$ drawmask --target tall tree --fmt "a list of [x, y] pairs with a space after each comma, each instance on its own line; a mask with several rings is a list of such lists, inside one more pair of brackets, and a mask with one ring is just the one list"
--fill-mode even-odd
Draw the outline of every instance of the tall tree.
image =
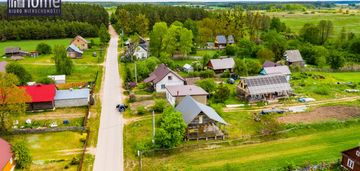
[[193, 36], [192, 31], [185, 28], [182, 28], [180, 34], [179, 47], [179, 51], [185, 56], [187, 56], [191, 51], [191, 49], [193, 45], [192, 42], [193, 44]]
[[134, 26], [137, 33], [142, 36], [147, 36], [149, 27], [149, 21], [144, 14], [139, 14], [139, 15], [135, 17], [135, 21], [133, 22], [137, 25], [135, 26]]
[[70, 75], [73, 69], [73, 63], [70, 58], [67, 57], [67, 54], [64, 46], [62, 46], [56, 45], [54, 49], [54, 57], [56, 70], [58, 74], [61, 74]]
[[318, 27], [315, 25], [314, 24], [306, 23], [302, 28], [300, 31], [300, 35], [304, 41], [309, 42], [313, 44], [319, 44], [320, 40], [319, 31], [320, 33], [319, 27]]
[[21, 85], [25, 85], [32, 80], [32, 77], [30, 73], [21, 65], [17, 63], [11, 63], [6, 65], [6, 71], [7, 73], [11, 73], [17, 76], [19, 80], [18, 84], [19, 83]]
[[99, 35], [100, 41], [103, 45], [104, 44], [108, 43], [110, 39], [110, 35], [105, 25], [102, 24], [100, 27], [98, 35]]
[[162, 44], [164, 38], [167, 33], [168, 27], [167, 29], [167, 24], [164, 22], [157, 22], [153, 27], [153, 29], [150, 35], [150, 51], [153, 56], [159, 57], [161, 52]]
[[257, 53], [257, 57], [261, 62], [265, 62], [266, 60], [273, 61], [275, 56], [275, 55], [270, 49], [263, 47], [264, 48], [260, 48]]
[[25, 141], [20, 141], [22, 142], [18, 142], [13, 145], [12, 148], [11, 148], [14, 153], [16, 162], [16, 168], [23, 169], [29, 169], [31, 165], [32, 161], [32, 157], [29, 149]]
[[332, 21], [328, 20], [321, 20], [318, 25], [319, 29], [320, 44], [324, 44], [328, 39], [332, 33], [333, 31], [333, 25]]
[[235, 61], [235, 66], [234, 71], [237, 75], [242, 76], [248, 76], [248, 72], [246, 64], [244, 60], [245, 59], [236, 58]]
[[281, 60], [284, 52], [285, 51], [287, 47], [287, 43], [286, 38], [282, 35], [280, 34], [275, 31], [270, 31], [268, 32], [263, 34], [262, 37], [262, 38], [265, 42], [265, 46], [272, 50], [272, 51], [275, 55], [275, 60]]
[[16, 86], [18, 83], [18, 79], [15, 75], [11, 74], [4, 73], [0, 73], [0, 135], [5, 133], [11, 128], [13, 116], [17, 116], [25, 113], [26, 108], [26, 104], [25, 103], [30, 100], [31, 100], [29, 96], [26, 94], [25, 90]]

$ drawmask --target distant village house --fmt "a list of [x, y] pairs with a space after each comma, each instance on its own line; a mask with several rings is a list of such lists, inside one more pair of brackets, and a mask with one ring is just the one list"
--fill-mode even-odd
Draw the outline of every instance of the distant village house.
[[217, 48], [224, 48], [228, 45], [234, 44], [235, 43], [234, 38], [232, 35], [230, 35], [227, 37], [223, 35], [220, 35], [216, 36], [214, 43], [214, 46]]
[[72, 44], [73, 44], [81, 50], [84, 51], [82, 50], [87, 50], [88, 48], [88, 43], [89, 43], [86, 39], [79, 35], [78, 35], [69, 43]]
[[149, 77], [144, 80], [145, 83], [152, 83], [152, 85], [155, 91], [158, 92], [164, 92], [166, 91], [165, 87], [167, 86], [174, 85], [183, 85], [186, 83], [185, 82], [184, 78], [183, 78], [175, 72], [170, 69], [164, 64], [160, 64], [149, 76]]
[[207, 104], [207, 96], [210, 94], [203, 89], [202, 88], [195, 85], [179, 85], [177, 86], [166, 86], [166, 96], [169, 103], [173, 106], [174, 106], [183, 100], [185, 96], [189, 95], [190, 96], [198, 102], [202, 103], [203, 104]]
[[140, 44], [142, 45], [139, 45], [136, 47], [133, 55], [139, 60], [142, 59], [146, 59], [148, 56], [148, 47], [144, 44]]
[[221, 58], [219, 59], [212, 59], [208, 62], [207, 67], [212, 70], [214, 70], [215, 73], [221, 73], [225, 71], [226, 70], [230, 70], [228, 71], [232, 72], [234, 67], [235, 67], [235, 62], [233, 58]]
[[303, 59], [299, 50], [288, 50], [286, 51], [285, 51], [284, 55], [287, 65], [292, 66], [297, 66], [304, 67], [305, 65], [305, 61]]
[[84, 52], [80, 50], [76, 45], [72, 44], [70, 46], [69, 44], [69, 48], [68, 46], [66, 50], [67, 52], [67, 56], [71, 58], [82, 58], [83, 53]]
[[22, 51], [20, 47], [9, 47], [5, 49], [5, 56], [9, 57], [14, 56], [21, 56], [21, 57], [25, 56], [29, 56], [29, 53], [25, 51]]

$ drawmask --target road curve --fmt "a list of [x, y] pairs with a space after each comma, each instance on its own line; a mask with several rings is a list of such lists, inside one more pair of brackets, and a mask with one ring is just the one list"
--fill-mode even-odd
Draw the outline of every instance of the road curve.
[[96, 171], [120, 171], [124, 170], [123, 159], [123, 119], [121, 114], [117, 112], [115, 108], [116, 104], [122, 102], [122, 97], [121, 80], [119, 75], [118, 66], [118, 62], [117, 58], [118, 54], [118, 35], [114, 30], [112, 26], [109, 26], [109, 33], [111, 34], [111, 38], [107, 52], [106, 60], [104, 65], [105, 69], [105, 73], [103, 82], [102, 86], [103, 91], [101, 96], [102, 102], [102, 108], [100, 120], [100, 124], [98, 136], [98, 143], [97, 143], [95, 160], [93, 170]]

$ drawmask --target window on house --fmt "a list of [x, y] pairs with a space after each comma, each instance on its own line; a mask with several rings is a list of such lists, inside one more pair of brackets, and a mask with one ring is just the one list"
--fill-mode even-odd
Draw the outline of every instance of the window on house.
[[161, 89], [165, 89], [165, 84], [162, 84], [161, 87]]
[[348, 159], [347, 164], [348, 167], [352, 169], [354, 168], [354, 161], [350, 159]]
[[203, 115], [200, 115], [199, 118], [199, 124], [202, 124], [203, 122]]
[[168, 80], [172, 80], [172, 76], [168, 76]]

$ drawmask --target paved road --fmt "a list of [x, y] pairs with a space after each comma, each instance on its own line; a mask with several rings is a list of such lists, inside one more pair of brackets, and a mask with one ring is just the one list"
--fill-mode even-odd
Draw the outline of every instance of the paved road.
[[123, 119], [121, 114], [115, 110], [115, 106], [122, 101], [121, 96], [122, 92], [121, 87], [121, 81], [119, 76], [118, 67], [118, 63], [117, 59], [118, 53], [117, 49], [118, 47], [118, 36], [113, 29], [110, 25], [109, 30], [111, 38], [107, 53], [105, 64], [105, 73], [103, 82], [102, 103], [102, 107], [100, 125], [98, 137], [98, 141], [96, 149], [96, 154], [94, 166], [94, 171], [123, 171]]

